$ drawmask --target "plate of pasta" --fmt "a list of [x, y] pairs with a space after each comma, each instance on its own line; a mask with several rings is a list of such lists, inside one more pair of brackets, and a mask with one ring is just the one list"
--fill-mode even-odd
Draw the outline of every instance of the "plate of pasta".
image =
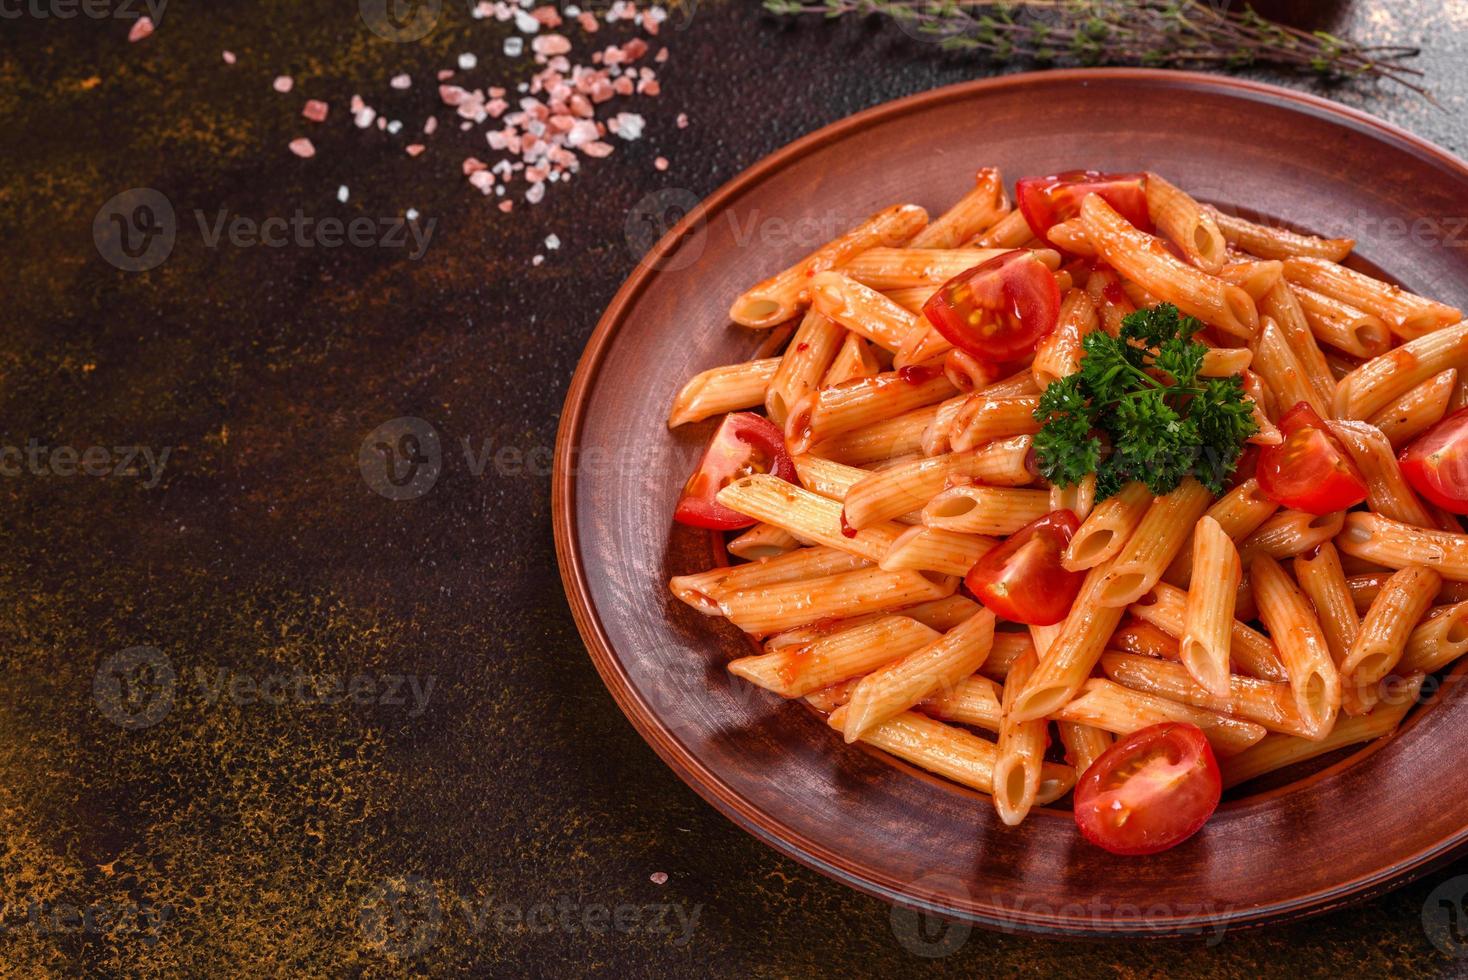
[[1468, 838], [1468, 780], [1452, 748], [1463, 711], [1454, 693], [1468, 632], [1468, 251], [1454, 238], [1468, 214], [1468, 165], [1397, 128], [1323, 100], [1249, 82], [1176, 72], [1081, 70], [1005, 77], [938, 90], [865, 112], [791, 144], [693, 207], [642, 260], [597, 327], [569, 392], [557, 447], [554, 506], [558, 553], [573, 612], [596, 666], [635, 727], [684, 780], [747, 830], [808, 865], [882, 898], [988, 926], [1081, 935], [1178, 935], [1288, 920], [1381, 892], [1460, 852]]

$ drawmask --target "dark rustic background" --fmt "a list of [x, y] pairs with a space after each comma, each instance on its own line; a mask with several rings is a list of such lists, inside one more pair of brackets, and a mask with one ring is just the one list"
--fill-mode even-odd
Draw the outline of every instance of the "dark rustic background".
[[[1183, 943], [1066, 943], [975, 932], [937, 933], [781, 857], [725, 820], [671, 775], [622, 718], [585, 656], [561, 593], [550, 530], [549, 457], [563, 395], [586, 336], [638, 256], [625, 230], [629, 210], [654, 189], [702, 195], [785, 142], [857, 110], [992, 69], [946, 58], [880, 25], [775, 24], [744, 0], [705, 1], [664, 25], [663, 96], [642, 106], [648, 132], [531, 207], [504, 216], [462, 182], [458, 161], [475, 147], [449, 127], [415, 160], [395, 137], [346, 125], [344, 106], [356, 91], [414, 128], [438, 106], [429, 78], [465, 50], [494, 68], [506, 30], [448, 1], [433, 32], [414, 44], [374, 36], [351, 1], [169, 3], [155, 37], [129, 45], [126, 15], [60, 17], [69, 0], [8, 3], [0, 23], [0, 224], [8, 247], [0, 271], [0, 447], [47, 447], [0, 479], [0, 652], [0, 956], [23, 973], [608, 975], [621, 976], [1112, 974], [1164, 976], [1456, 974], [1467, 949], [1434, 888], [1461, 900], [1468, 863], [1445, 869], [1376, 902], [1293, 926]], [[1341, 87], [1261, 73], [1363, 107], [1460, 153], [1468, 149], [1468, 11], [1447, 2], [1288, 4], [1345, 33], [1423, 45], [1422, 66], [1442, 108], [1393, 87]], [[400, 247], [208, 245], [193, 215], [395, 217], [411, 206], [436, 223], [425, 255], [413, 262]], [[442, 439], [443, 472], [427, 493], [399, 502], [377, 493], [357, 458], [365, 438], [385, 420], [421, 417]], [[119, 271], [92, 223], [109, 198], [134, 187], [158, 191], [177, 215], [173, 253], [149, 272]], [[132, 445], [170, 453], [160, 475], [82, 476], [53, 447], [93, 448], [96, 473], [124, 463]], [[357, 678], [357, 700], [322, 705], [272, 678]], [[330, 100], [334, 117], [314, 128], [298, 117], [303, 98]], [[284, 146], [309, 134], [320, 152], [303, 162]], [[388, 94], [388, 76], [411, 72], [415, 88]], [[292, 96], [270, 91], [276, 73], [295, 76]], [[493, 457], [477, 474], [461, 442]]]

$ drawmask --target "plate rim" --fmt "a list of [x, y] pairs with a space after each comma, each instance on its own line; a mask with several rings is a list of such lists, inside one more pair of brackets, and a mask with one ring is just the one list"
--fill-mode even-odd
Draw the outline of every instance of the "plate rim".
[[608, 304], [586, 342], [565, 396], [556, 437], [552, 473], [552, 521], [556, 555], [563, 587], [580, 637], [603, 683], [638, 734], [685, 784], [732, 822], [778, 852], [842, 884], [884, 901], [1001, 932], [1082, 938], [1171, 938], [1222, 929], [1242, 929], [1285, 924], [1369, 900], [1406, 884], [1468, 850], [1468, 824], [1436, 844], [1376, 872], [1274, 904], [1207, 915], [1152, 919], [1139, 926], [1054, 915], [1024, 915], [986, 904], [980, 912], [932, 901], [846, 870], [828, 848], [779, 823], [783, 837], [752, 818], [759, 811], [727, 786], [721, 778], [688, 753], [635, 691], [606, 634], [591, 597], [577, 541], [576, 470], [569, 462], [583, 427], [584, 410], [607, 353], [632, 304], [660, 272], [659, 265], [697, 227], [703, 213], [717, 210], [793, 159], [816, 148], [930, 104], [1008, 88], [1119, 79], [1172, 87], [1213, 89], [1324, 116], [1356, 128], [1371, 130], [1468, 177], [1468, 161], [1424, 138], [1362, 110], [1318, 96], [1259, 81], [1200, 72], [1141, 68], [1075, 68], [1021, 72], [950, 84], [881, 103], [835, 121], [778, 148], [723, 183], [666, 232], [634, 266]]

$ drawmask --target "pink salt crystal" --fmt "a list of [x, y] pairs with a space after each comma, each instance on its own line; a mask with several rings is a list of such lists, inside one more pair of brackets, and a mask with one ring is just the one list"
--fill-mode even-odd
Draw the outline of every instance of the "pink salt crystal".
[[581, 151], [590, 157], [597, 158], [603, 158], [609, 155], [613, 152], [613, 147], [606, 143], [599, 141], [592, 141], [584, 144], [580, 147]]
[[362, 111], [366, 106], [364, 100], [358, 95], [354, 94], [351, 99], [350, 106], [350, 111], [354, 116]]
[[459, 86], [449, 85], [440, 85], [438, 92], [443, 103], [449, 106], [459, 106], [470, 94], [463, 88]]
[[654, 18], [651, 11], [648, 11], [643, 14], [642, 21], [642, 27], [648, 34], [656, 36], [659, 31], [659, 24]]
[[568, 132], [575, 124], [576, 120], [568, 114], [556, 114], [551, 117], [549, 121], [549, 125], [551, 129], [561, 132]]
[[593, 109], [589, 101], [582, 94], [573, 94], [569, 101], [569, 109], [575, 115], [581, 117], [590, 117], [593, 113]]
[[541, 167], [527, 167], [524, 173], [525, 179], [532, 183], [540, 183], [544, 181], [547, 175], [547, 171]]
[[644, 94], [652, 97], [660, 96], [660, 83], [654, 79], [644, 79], [638, 83], [637, 90], [640, 94]]
[[612, 84], [612, 88], [615, 93], [622, 95], [632, 95], [634, 90], [634, 85], [630, 77], [624, 76], [616, 79]]
[[479, 170], [469, 174], [469, 180], [470, 184], [478, 189], [487, 196], [491, 191], [494, 182], [494, 175], [487, 170]]
[[488, 165], [477, 158], [472, 156], [462, 160], [462, 170], [465, 175], [471, 175], [477, 172], [488, 170]]
[[508, 103], [502, 99], [496, 98], [487, 103], [484, 107], [490, 117], [495, 118], [499, 118], [505, 111], [508, 107]]
[[660, 156], [655, 159], [654, 164], [656, 170], [661, 171], [665, 171], [668, 169], [669, 163], [666, 158]]
[[236, 55], [231, 51], [226, 50], [221, 53], [223, 60], [226, 64], [233, 65], [236, 63], [237, 59]]
[[507, 148], [508, 143], [506, 134], [501, 131], [490, 131], [486, 133], [487, 142], [491, 149], [496, 150], [503, 150]]
[[155, 30], [155, 24], [149, 16], [141, 16], [135, 21], [128, 34], [128, 42], [135, 43], [152, 35]]
[[594, 14], [588, 11], [579, 14], [578, 21], [582, 29], [588, 33], [594, 33], [599, 29], [599, 25]]
[[570, 40], [559, 34], [543, 34], [535, 37], [531, 44], [533, 50], [538, 54], [549, 56], [564, 54], [571, 50]]
[[306, 138], [297, 138], [288, 144], [290, 151], [299, 157], [308, 159], [314, 156], [316, 152], [314, 146], [310, 140]]
[[405, 147], [405, 152], [411, 157], [416, 157], [422, 154], [426, 148], [423, 144], [410, 144]]
[[492, 99], [495, 98], [501, 98], [505, 96], [507, 90], [502, 87], [492, 86], [487, 89], [488, 97]]
[[682, 129], [687, 128], [689, 124], [689, 120], [686, 113], [679, 113], [676, 118], [676, 124], [677, 128]]
[[659, 871], [651, 874], [649, 880], [653, 883], [659, 885], [664, 885], [669, 879], [667, 873]]
[[379, 116], [376, 120], [377, 128], [381, 131], [385, 131], [387, 127], [387, 121], [386, 117]]
[[554, 28], [561, 25], [563, 21], [561, 16], [554, 6], [544, 5], [530, 11], [530, 15], [538, 21], [543, 27]]
[[667, 61], [669, 56], [669, 50], [665, 47], [659, 50], [655, 56], [654, 60], [658, 63], [663, 63]]
[[285, 75], [280, 75], [275, 78], [272, 84], [275, 91], [281, 93], [289, 93], [293, 87], [293, 80], [291, 76]]
[[306, 118], [314, 122], [322, 122], [327, 118], [329, 110], [329, 104], [323, 101], [311, 99], [306, 101], [301, 114]]
[[[545, 183], [536, 181], [527, 190], [525, 194], [525, 200], [531, 204], [538, 204], [543, 199], [545, 192]], [[530, 171], [527, 170], [527, 176]]]
[[621, 64], [627, 59], [622, 49], [616, 46], [608, 46], [601, 54], [601, 62], [608, 66], [616, 66]]
[[506, 198], [499, 203], [498, 207], [501, 212], [509, 213], [513, 208], [513, 202]]
[[438, 71], [436, 76], [439, 81], [444, 81], [454, 76], [454, 69], [443, 69]]
[[411, 87], [411, 77], [405, 73], [400, 73], [390, 80], [390, 87], [396, 90], [405, 90]]
[[436, 130], [438, 126], [438, 121], [436, 117], [430, 116], [425, 121], [423, 127], [423, 133], [426, 135], [432, 135]]
[[622, 46], [622, 54], [625, 55], [628, 61], [635, 61], [647, 53], [647, 42], [639, 37], [635, 37]]
[[576, 121], [568, 132], [566, 143], [573, 147], [580, 146], [595, 141], [599, 135], [595, 124], [588, 120], [583, 119]]

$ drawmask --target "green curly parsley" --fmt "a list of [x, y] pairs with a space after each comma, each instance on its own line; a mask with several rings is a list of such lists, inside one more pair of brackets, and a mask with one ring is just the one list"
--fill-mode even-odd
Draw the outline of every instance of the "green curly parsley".
[[1098, 330], [1084, 337], [1080, 371], [1050, 384], [1042, 394], [1034, 417], [1044, 426], [1033, 442], [1040, 473], [1054, 485], [1071, 486], [1091, 472], [1097, 475], [1097, 500], [1106, 499], [1134, 480], [1144, 482], [1155, 495], [1171, 492], [1190, 474], [1216, 494], [1222, 494], [1247, 440], [1257, 429], [1239, 377], [1207, 378], [1198, 377], [1208, 347], [1192, 338], [1203, 325], [1193, 317], [1181, 317], [1175, 305], [1165, 304], [1125, 316], [1119, 338]]

